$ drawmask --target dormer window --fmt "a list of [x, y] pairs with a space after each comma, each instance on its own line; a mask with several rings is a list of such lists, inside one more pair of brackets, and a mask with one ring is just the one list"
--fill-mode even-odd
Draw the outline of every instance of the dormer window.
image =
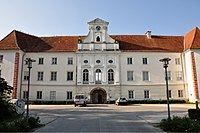
[[100, 37], [98, 35], [96, 38], [96, 42], [100, 42]]

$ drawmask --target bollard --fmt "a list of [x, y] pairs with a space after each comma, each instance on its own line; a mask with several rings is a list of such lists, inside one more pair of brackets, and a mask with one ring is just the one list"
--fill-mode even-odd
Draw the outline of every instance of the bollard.
[[196, 106], [196, 109], [199, 109], [198, 105], [198, 101], [195, 102]]

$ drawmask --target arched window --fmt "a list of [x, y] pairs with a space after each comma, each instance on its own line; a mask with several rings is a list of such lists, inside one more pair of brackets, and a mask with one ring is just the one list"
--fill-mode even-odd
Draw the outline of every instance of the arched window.
[[100, 42], [100, 37], [98, 35], [96, 38], [96, 42]]
[[89, 84], [89, 71], [86, 69], [84, 69], [83, 72], [83, 84]]
[[109, 69], [108, 72], [108, 84], [114, 84], [114, 71], [111, 69]]
[[101, 84], [102, 76], [101, 70], [99, 69], [97, 69], [95, 74], [95, 78], [96, 84]]

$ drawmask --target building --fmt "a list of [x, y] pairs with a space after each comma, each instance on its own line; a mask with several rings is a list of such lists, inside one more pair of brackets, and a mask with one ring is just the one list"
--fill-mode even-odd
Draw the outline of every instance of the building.
[[151, 31], [147, 31], [145, 35], [108, 35], [108, 27], [109, 23], [98, 18], [88, 23], [89, 27], [89, 32], [87, 36], [65, 36], [43, 37], [39, 37], [27, 34], [14, 30], [0, 41], [0, 76], [6, 79], [14, 88], [12, 98], [27, 98], [27, 81], [29, 77], [27, 66], [25, 59], [30, 58], [37, 60], [33, 64], [31, 71], [30, 100], [71, 100], [75, 94], [86, 94], [91, 103], [105, 103], [114, 100], [119, 97], [125, 97], [130, 100], [157, 99], [166, 99], [165, 79], [163, 65], [159, 60], [167, 57], [171, 58], [168, 70], [169, 90], [169, 95], [171, 99], [185, 99], [192, 102], [199, 100], [200, 78], [200, 29], [196, 27], [183, 36], [162, 36], [152, 35]]

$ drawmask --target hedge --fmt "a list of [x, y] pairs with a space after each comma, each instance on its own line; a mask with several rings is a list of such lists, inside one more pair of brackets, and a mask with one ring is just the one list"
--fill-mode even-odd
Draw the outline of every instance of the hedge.
[[200, 109], [188, 109], [188, 115], [190, 119], [196, 120], [200, 120]]
[[50, 105], [59, 105], [72, 104], [75, 102], [71, 101], [53, 101], [39, 100], [34, 100], [30, 102], [32, 103], [30, 104], [37, 104]]
[[[129, 99], [128, 104], [166, 104], [167, 102], [167, 100], [130, 100]], [[188, 103], [184, 100], [170, 100], [170, 104], [171, 104], [174, 103], [172, 104], [178, 103], [176, 104], [181, 103]]]

